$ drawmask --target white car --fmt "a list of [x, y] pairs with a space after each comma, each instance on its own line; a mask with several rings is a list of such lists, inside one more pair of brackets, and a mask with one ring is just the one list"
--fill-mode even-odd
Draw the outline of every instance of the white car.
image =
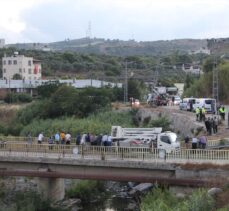
[[174, 105], [179, 105], [181, 101], [181, 98], [179, 96], [175, 96], [174, 99]]

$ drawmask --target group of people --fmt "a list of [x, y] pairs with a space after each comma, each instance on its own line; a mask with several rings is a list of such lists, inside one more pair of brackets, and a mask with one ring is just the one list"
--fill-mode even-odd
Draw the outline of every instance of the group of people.
[[[65, 145], [63, 144], [70, 145], [72, 141], [75, 141], [76, 145], [87, 144], [101, 146], [111, 146], [112, 144], [112, 138], [110, 135], [106, 134], [102, 135], [104, 134], [94, 135], [89, 133], [85, 134], [82, 134], [82, 136], [79, 132], [76, 136], [76, 138], [72, 138], [72, 134], [71, 136], [70, 132], [64, 133], [66, 132], [62, 131], [59, 134], [58, 132], [48, 138], [47, 142], [49, 143], [47, 144], [60, 144]], [[37, 142], [39, 144], [44, 143], [45, 139], [43, 132], [42, 132], [38, 135]], [[31, 140], [29, 137], [31, 137], [29, 133], [28, 137], [28, 142], [30, 142], [29, 140]]]
[[203, 106], [202, 108], [198, 107], [195, 109], [196, 117], [196, 121], [201, 121], [199, 122], [204, 121], [205, 121], [206, 114], [206, 110]]
[[[206, 136], [204, 136], [206, 135], [202, 133], [201, 135], [200, 133], [200, 135], [196, 137], [194, 136], [191, 140], [191, 148], [194, 149], [205, 149], [207, 144], [207, 140], [208, 141]], [[187, 149], [190, 148], [190, 137], [188, 136], [186, 136], [184, 140], [185, 142], [186, 147]]]
[[219, 119], [215, 116], [211, 118], [209, 117], [205, 120], [205, 124], [206, 130], [208, 134], [209, 135], [216, 134], [218, 131], [219, 120], [217, 120]]

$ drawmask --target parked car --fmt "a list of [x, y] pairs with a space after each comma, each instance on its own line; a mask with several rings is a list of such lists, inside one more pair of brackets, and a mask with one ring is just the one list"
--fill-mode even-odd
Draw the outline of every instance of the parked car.
[[175, 96], [174, 99], [174, 105], [179, 105], [181, 101], [181, 98], [179, 96]]
[[196, 98], [183, 98], [179, 105], [180, 110], [191, 111], [193, 111], [193, 105], [195, 104]]

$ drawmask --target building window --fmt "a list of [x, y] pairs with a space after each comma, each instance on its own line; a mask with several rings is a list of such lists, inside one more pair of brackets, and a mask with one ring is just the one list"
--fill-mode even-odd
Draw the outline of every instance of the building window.
[[5, 61], [4, 59], [3, 64], [6, 65], [6, 60]]
[[6, 69], [3, 69], [3, 72], [6, 73]]
[[19, 73], [22, 73], [22, 69], [20, 67], [19, 69]]
[[28, 61], [28, 66], [31, 66], [32, 64], [31, 60]]
[[17, 60], [14, 60], [13, 63], [15, 65], [17, 65]]
[[25, 68], [23, 69], [25, 74], [26, 71]]
[[29, 74], [31, 74], [31, 68], [29, 68], [28, 71]]
[[8, 65], [11, 65], [12, 63], [12, 61], [10, 60], [8, 60]]

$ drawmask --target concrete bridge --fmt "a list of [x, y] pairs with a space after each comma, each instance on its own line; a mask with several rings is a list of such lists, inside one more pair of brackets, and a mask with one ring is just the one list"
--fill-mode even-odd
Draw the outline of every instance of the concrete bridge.
[[170, 154], [166, 154], [162, 151], [156, 149], [146, 148], [135, 148], [90, 146], [84, 145], [80, 146], [52, 145], [43, 144], [39, 145], [35, 144], [11, 143], [0, 144], [0, 176], [27, 176], [38, 177], [38, 183], [39, 191], [42, 192], [44, 197], [50, 196], [55, 200], [59, 200], [64, 198], [64, 182], [63, 178], [107, 180], [120, 181], [155, 182], [168, 185], [197, 186], [220, 185], [220, 183], [229, 181], [229, 150], [187, 150], [183, 149], [177, 152]]

